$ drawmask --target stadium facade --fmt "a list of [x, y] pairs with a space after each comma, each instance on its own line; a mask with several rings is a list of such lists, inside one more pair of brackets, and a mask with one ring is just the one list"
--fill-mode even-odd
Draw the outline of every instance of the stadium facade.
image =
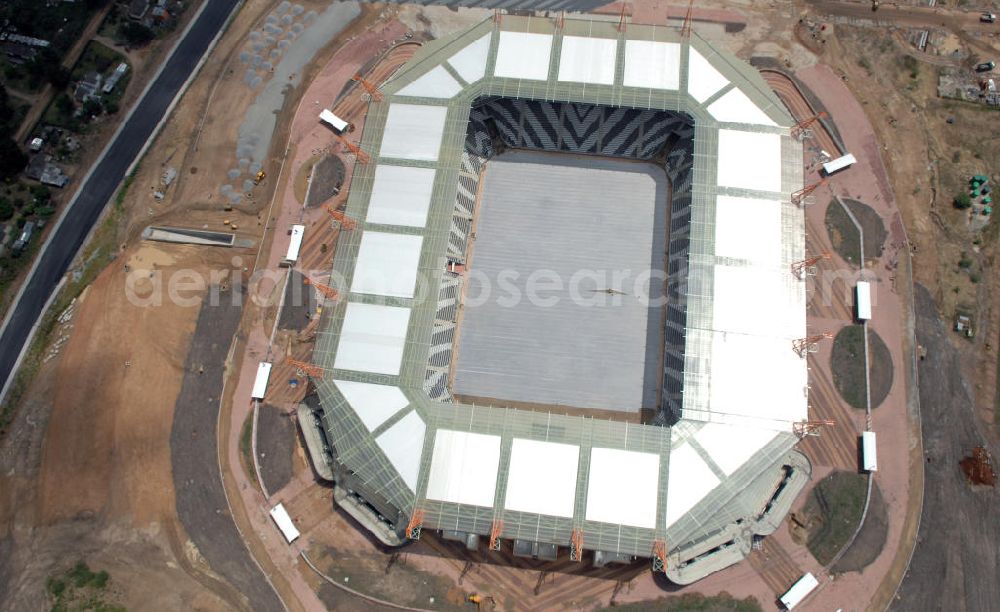
[[[359, 225], [340, 234], [332, 268], [342, 298], [324, 312], [313, 360], [327, 373], [316, 381], [315, 422], [325, 438], [339, 502], [388, 545], [402, 544], [409, 528], [434, 529], [471, 547], [512, 546], [515, 554], [552, 560], [565, 549], [599, 564], [646, 558], [681, 585], [739, 561], [750, 552], [753, 539], [773, 533], [810, 475], [811, 465], [796, 449], [795, 423], [807, 420], [807, 369], [791, 342], [805, 335], [805, 284], [790, 272], [791, 263], [804, 258], [804, 215], [789, 196], [802, 186], [802, 147], [789, 133], [794, 121], [754, 69], [695, 35], [683, 39], [676, 29], [603, 21], [505, 16], [427, 45], [382, 88], [384, 100], [371, 103], [360, 143], [372, 160], [355, 166], [346, 212]], [[461, 403], [449, 385], [467, 263], [481, 177], [491, 158], [506, 147], [623, 158], [661, 165], [671, 185], [667, 210], [666, 301], [655, 414], [643, 424], [581, 415]]]

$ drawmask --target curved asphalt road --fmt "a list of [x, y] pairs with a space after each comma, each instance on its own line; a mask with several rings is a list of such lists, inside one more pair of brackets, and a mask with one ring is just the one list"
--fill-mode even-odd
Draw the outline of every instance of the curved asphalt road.
[[36, 263], [18, 299], [0, 336], [0, 388], [4, 387], [10, 377], [21, 352], [48, 299], [64, 274], [130, 166], [158, 125], [173, 100], [195, 68], [212, 41], [222, 28], [239, 0], [206, 0], [207, 4], [179, 42], [159, 74], [136, 104], [132, 113], [80, 188]]

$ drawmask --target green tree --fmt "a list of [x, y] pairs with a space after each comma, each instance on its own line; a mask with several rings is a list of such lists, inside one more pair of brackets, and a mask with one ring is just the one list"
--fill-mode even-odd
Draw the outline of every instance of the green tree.
[[14, 108], [10, 105], [8, 93], [3, 84], [0, 84], [0, 130], [8, 131], [15, 127], [10, 125], [14, 117]]
[[6, 221], [12, 218], [14, 214], [15, 210], [12, 204], [8, 200], [4, 199], [0, 199], [0, 221]]
[[141, 24], [130, 21], [120, 25], [118, 32], [122, 39], [131, 47], [137, 47], [142, 46], [152, 41], [155, 36], [153, 30]]
[[102, 114], [103, 109], [99, 100], [94, 98], [92, 98], [83, 103], [83, 115], [86, 119], [92, 116], [98, 116]]
[[962, 192], [954, 198], [954, 206], [959, 209], [966, 209], [970, 208], [972, 204], [971, 198], [966, 192]]
[[8, 137], [0, 138], [0, 180], [3, 180], [14, 177], [22, 171], [27, 163], [27, 157], [14, 140]]

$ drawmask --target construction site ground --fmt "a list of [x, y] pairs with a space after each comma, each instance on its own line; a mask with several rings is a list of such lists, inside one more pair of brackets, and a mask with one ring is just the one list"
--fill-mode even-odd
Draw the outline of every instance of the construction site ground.
[[[121, 224], [112, 229], [122, 250], [74, 305], [72, 319], [51, 332], [45, 360], [0, 447], [0, 609], [37, 609], [47, 607], [45, 581], [84, 559], [95, 570], [108, 570], [125, 607], [163, 609], [246, 609], [246, 601], [230, 583], [225, 568], [210, 567], [178, 517], [177, 503], [188, 491], [174, 489], [170, 439], [178, 397], [195, 333], [203, 287], [181, 293], [196, 302], [184, 307], [167, 298], [154, 307], [142, 304], [153, 287], [141, 279], [130, 281], [127, 271], [146, 270], [165, 280], [180, 274], [209, 279], [213, 271], [236, 271], [252, 265], [256, 249], [233, 250], [139, 242], [138, 235], [149, 223], [222, 230], [224, 217], [240, 226], [239, 237], [259, 245], [262, 229], [255, 212], [225, 211], [212, 198], [233, 161], [237, 128], [255, 93], [248, 88], [224, 86], [232, 77], [231, 65], [251, 29], [259, 27], [275, 3], [250, 0], [242, 7], [137, 170], [120, 215], [107, 217]], [[217, 414], [222, 369], [233, 335], [220, 328], [226, 338], [216, 338], [212, 366], [214, 400], [197, 406], [201, 414]], [[189, 452], [201, 451], [206, 475], [216, 464], [216, 442], [206, 421]], [[167, 167], [178, 168], [178, 176], [161, 201], [151, 197]], [[226, 516], [224, 496], [203, 504], [206, 511]], [[328, 57], [341, 41], [332, 37], [318, 55]], [[325, 2], [302, 2], [307, 7], [324, 10]], [[302, 91], [289, 87], [290, 97], [297, 99]], [[266, 201], [266, 183], [257, 196]], [[129, 291], [140, 300], [130, 303]]]
[[[358, 124], [368, 102], [349, 77], [367, 65], [371, 80], [384, 79], [415, 51], [402, 37], [438, 35], [488, 16], [487, 11], [368, 7], [348, 29], [319, 49], [282, 102], [262, 185], [253, 189], [252, 203], [223, 212], [218, 187], [234, 164], [239, 125], [257, 94], [241, 84], [240, 52], [275, 4], [248, 0], [138, 169], [117, 235], [124, 248], [73, 307], [73, 315], [50, 336], [50, 352], [0, 449], [0, 608], [35, 609], [45, 606], [44, 582], [80, 560], [110, 573], [127, 607], [229, 609], [246, 607], [237, 594], [254, 575], [255, 559], [290, 609], [379, 607], [347, 589], [372, 589], [369, 596], [424, 607], [456, 607], [467, 592], [494, 594], [505, 609], [592, 608], [677, 594], [728, 592], [738, 598], [753, 596], [766, 610], [804, 571], [813, 571], [823, 583], [808, 605], [821, 609], [883, 608], [894, 596], [907, 567], [910, 571], [899, 592], [901, 610], [927, 607], [924, 602], [966, 601], [967, 609], [987, 609], [995, 599], [996, 492], [969, 489], [956, 462], [984, 439], [997, 452], [993, 423], [996, 358], [990, 340], [1000, 335], [992, 310], [1000, 285], [992, 272], [977, 284], [956, 263], [964, 250], [987, 272], [996, 232], [988, 229], [978, 251], [949, 202], [965, 173], [995, 173], [1000, 143], [990, 138], [992, 113], [935, 99], [933, 69], [923, 63], [915, 80], [899, 68], [904, 49], [895, 41], [879, 54], [870, 54], [871, 40], [884, 32], [864, 24], [830, 26], [820, 61], [796, 40], [795, 24], [805, 11], [815, 14], [839, 2], [757, 7], [749, 1], [697, 8], [695, 29], [743, 57], [770, 58], [797, 81], [767, 76], [797, 117], [811, 114], [807, 99], [822, 103], [858, 165], [818, 191], [806, 214], [809, 252], [834, 252], [823, 219], [833, 195], [856, 199], [878, 212], [888, 232], [882, 255], [866, 269], [876, 282], [875, 316], [870, 325], [886, 341], [896, 376], [885, 402], [871, 417], [879, 438], [878, 488], [885, 504], [886, 541], [863, 570], [834, 575], [821, 568], [784, 525], [746, 561], [681, 590], [652, 575], [645, 564], [592, 570], [563, 559], [547, 569], [505, 553], [473, 553], [429, 535], [394, 557], [332, 503], [330, 489], [317, 485], [297, 440], [293, 448], [265, 436], [258, 458], [266, 486], [272, 479], [271, 453], [293, 453], [289, 483], [265, 495], [239, 462], [239, 430], [253, 409], [248, 399], [256, 362], [270, 353], [277, 362], [290, 346], [295, 357], [309, 358], [308, 326], [272, 334], [280, 300], [245, 306], [226, 371], [193, 372], [192, 355], [229, 353], [233, 333], [192, 352], [200, 307], [171, 303], [150, 309], [127, 301], [125, 267], [159, 272], [227, 270], [240, 276], [262, 268], [275, 272], [257, 287], [260, 294], [280, 297], [286, 275], [278, 271], [292, 220], [307, 225], [300, 269], [327, 271], [337, 235], [321, 207], [304, 212], [294, 184], [304, 165], [329, 153], [345, 160], [348, 187], [352, 160], [315, 121], [316, 107], [348, 91], [335, 111]], [[199, 387], [204, 411], [215, 415], [224, 389], [218, 436], [192, 436], [190, 452], [221, 459], [223, 494], [217, 483], [206, 506], [243, 535], [245, 557], [230, 537], [217, 552], [245, 564], [244, 578], [207, 557], [177, 513], [186, 489], [175, 485], [170, 440], [184, 376], [215, 376], [216, 388]], [[813, 483], [835, 470], [857, 470], [857, 435], [866, 426], [864, 413], [846, 406], [833, 387], [828, 342], [810, 357], [812, 416], [837, 423], [800, 445], [813, 464]], [[821, 263], [809, 309], [810, 332], [837, 331], [852, 321], [851, 265], [837, 256]], [[150, 223], [223, 230], [227, 218], [254, 247], [238, 250], [140, 243], [136, 236]], [[293, 367], [275, 366], [267, 408], [286, 413], [305, 392]], [[948, 332], [952, 310], [972, 303], [981, 331], [972, 343]], [[304, 535], [292, 547], [285, 544], [265, 512], [280, 500]], [[633, 6], [635, 21], [664, 24], [685, 10], [652, 2]], [[924, 447], [922, 454], [911, 339], [914, 328], [928, 353], [919, 370]], [[168, 166], [179, 170], [162, 201], [150, 196]], [[909, 317], [910, 255], [918, 290], [916, 323]], [[878, 79], [857, 63], [866, 54]], [[823, 148], [837, 145], [820, 129]], [[135, 284], [139, 297], [148, 296], [148, 285]], [[300, 2], [308, 8], [324, 10], [321, 2]], [[856, 546], [875, 538], [863, 530]], [[303, 552], [324, 576], [307, 566]], [[329, 203], [343, 202], [346, 188]]]

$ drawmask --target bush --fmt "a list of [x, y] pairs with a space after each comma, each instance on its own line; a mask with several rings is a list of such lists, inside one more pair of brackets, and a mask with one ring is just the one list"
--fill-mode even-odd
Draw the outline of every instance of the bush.
[[971, 258], [968, 257], [966, 253], [962, 253], [962, 255], [958, 263], [959, 267], [963, 269], [967, 269], [971, 268], [972, 264], [974, 263]]
[[152, 41], [155, 36], [153, 30], [141, 24], [129, 21], [123, 24], [119, 27], [118, 33], [127, 44], [133, 47], [142, 46]]
[[32, 185], [30, 191], [35, 203], [40, 204], [46, 204], [51, 198], [51, 190], [46, 185]]
[[0, 199], [0, 221], [6, 221], [12, 218], [14, 214], [15, 210], [13, 205], [9, 201], [5, 199]]
[[28, 160], [26, 155], [21, 150], [13, 139], [8, 137], [4, 138], [0, 138], [0, 180], [12, 178], [21, 172], [26, 165]]
[[65, 590], [67, 585], [63, 580], [53, 578], [49, 578], [47, 586], [50, 593], [56, 597], [60, 597]]
[[954, 201], [953, 201], [955, 208], [962, 210], [970, 208], [972, 204], [971, 197], [966, 193], [962, 192], [954, 198]]

